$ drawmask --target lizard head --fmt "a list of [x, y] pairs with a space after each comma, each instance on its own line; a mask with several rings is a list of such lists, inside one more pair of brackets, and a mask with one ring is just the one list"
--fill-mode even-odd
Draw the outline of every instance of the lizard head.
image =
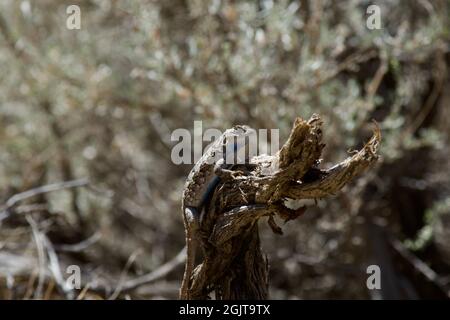
[[241, 164], [245, 163], [252, 157], [256, 155], [257, 151], [257, 136], [256, 131], [248, 126], [244, 125], [236, 125], [230, 129], [226, 130], [224, 134], [223, 147], [224, 145], [224, 159], [226, 163], [233, 164]]

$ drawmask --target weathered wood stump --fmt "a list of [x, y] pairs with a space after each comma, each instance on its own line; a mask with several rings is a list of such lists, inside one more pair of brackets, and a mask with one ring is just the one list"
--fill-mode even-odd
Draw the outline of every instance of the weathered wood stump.
[[281, 229], [277, 226], [273, 217], [276, 215], [284, 221], [295, 219], [305, 211], [304, 206], [296, 211], [283, 206], [286, 199], [314, 199], [323, 198], [337, 192], [348, 182], [374, 164], [378, 158], [377, 152], [381, 137], [380, 131], [377, 126], [372, 138], [362, 149], [347, 159], [327, 170], [319, 168], [321, 152], [325, 145], [322, 142], [322, 122], [318, 115], [314, 115], [307, 121], [297, 118], [287, 141], [275, 156], [255, 156], [248, 165], [236, 165], [232, 170], [221, 173], [221, 182], [215, 191], [197, 235], [202, 251], [201, 261], [196, 267], [192, 277], [189, 292], [190, 299], [209, 299], [214, 291], [216, 299], [266, 299], [268, 295], [268, 262], [261, 250], [257, 221], [266, 216], [274, 232], [281, 233]]

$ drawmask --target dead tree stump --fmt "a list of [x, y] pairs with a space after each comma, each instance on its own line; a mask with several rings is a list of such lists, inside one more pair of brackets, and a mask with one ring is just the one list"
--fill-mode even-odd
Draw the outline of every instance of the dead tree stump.
[[257, 223], [259, 219], [266, 218], [273, 231], [281, 234], [281, 229], [275, 224], [274, 215], [285, 221], [296, 219], [305, 211], [304, 207], [297, 210], [288, 209], [284, 204], [285, 199], [319, 199], [336, 193], [348, 182], [374, 164], [378, 158], [377, 152], [381, 137], [380, 130], [376, 127], [372, 138], [360, 151], [329, 169], [319, 169], [320, 157], [324, 146], [322, 142], [321, 119], [316, 114], [307, 121], [297, 118], [287, 141], [275, 156], [264, 155], [252, 158], [248, 165], [236, 165], [232, 170], [221, 173], [221, 182], [215, 191], [197, 235], [200, 243], [202, 256], [192, 275], [189, 295], [191, 299], [209, 299], [214, 291], [216, 299], [266, 299], [268, 295], [268, 261], [261, 249]]

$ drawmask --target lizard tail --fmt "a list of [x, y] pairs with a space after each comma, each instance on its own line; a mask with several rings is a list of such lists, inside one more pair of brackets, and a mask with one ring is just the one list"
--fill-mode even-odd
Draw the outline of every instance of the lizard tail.
[[186, 238], [186, 250], [187, 254], [185, 264], [185, 269], [182, 281], [179, 298], [182, 300], [188, 300], [190, 299], [189, 294], [189, 290], [191, 277], [193, 270], [193, 268], [195, 261], [194, 262], [196, 252], [195, 251], [195, 247], [192, 242], [194, 240], [187, 235]]

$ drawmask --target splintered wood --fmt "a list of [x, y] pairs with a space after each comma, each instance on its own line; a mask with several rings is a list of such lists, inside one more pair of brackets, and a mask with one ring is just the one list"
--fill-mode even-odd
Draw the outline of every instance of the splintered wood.
[[273, 217], [277, 216], [285, 221], [296, 219], [305, 211], [305, 207], [293, 210], [284, 206], [285, 199], [316, 199], [335, 194], [354, 178], [362, 173], [377, 161], [378, 157], [377, 153], [381, 138], [380, 130], [376, 125], [372, 138], [361, 150], [329, 169], [319, 169], [321, 153], [325, 145], [322, 141], [322, 121], [318, 115], [314, 115], [307, 121], [297, 118], [289, 137], [278, 153], [272, 156], [263, 155], [255, 157], [246, 165], [237, 165], [230, 171], [220, 172], [221, 181], [208, 205], [204, 220], [196, 235], [202, 249], [202, 254], [192, 276], [189, 292], [190, 299], [211, 299], [210, 295], [214, 292], [217, 299], [266, 299], [268, 290], [268, 260], [261, 251], [257, 221], [266, 216], [273, 231], [282, 234], [281, 228], [277, 226]]

